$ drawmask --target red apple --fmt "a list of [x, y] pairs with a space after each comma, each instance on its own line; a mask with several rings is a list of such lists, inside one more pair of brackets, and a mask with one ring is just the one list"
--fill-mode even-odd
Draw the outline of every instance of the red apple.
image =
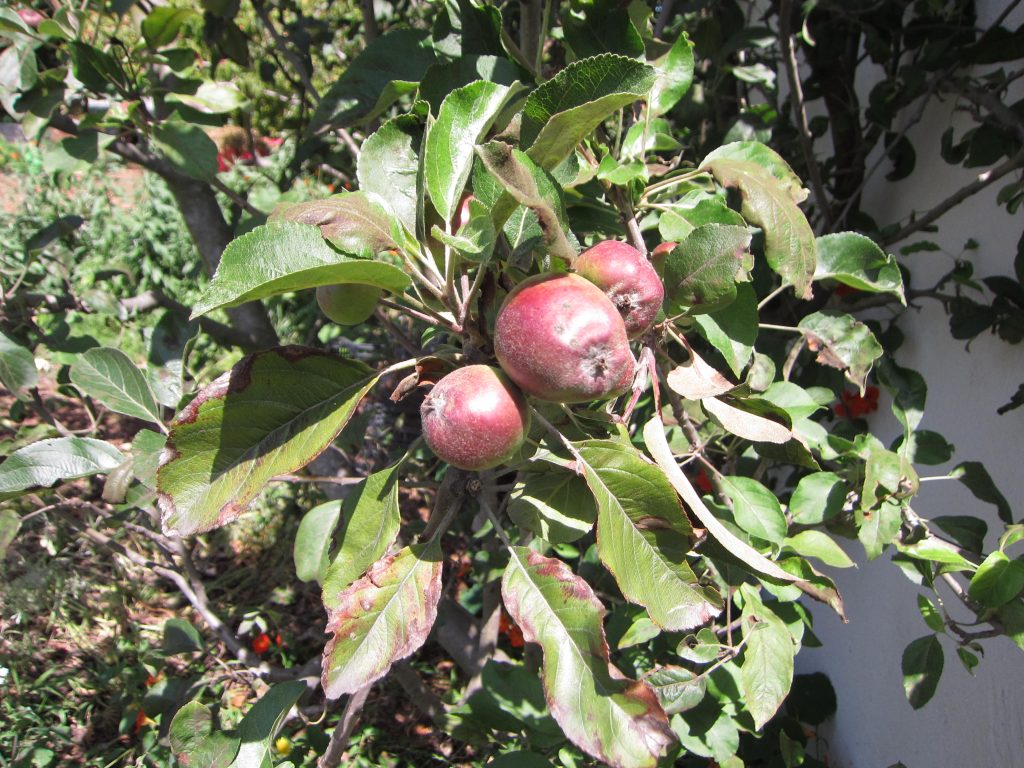
[[471, 365], [453, 371], [440, 379], [427, 396], [421, 407], [421, 417], [424, 437], [431, 450], [440, 458], [455, 467], [473, 471], [491, 468], [508, 461], [521, 447], [529, 430], [529, 411], [524, 397], [500, 369], [482, 365]]
[[597, 244], [584, 252], [572, 264], [576, 272], [603, 290], [622, 315], [629, 339], [639, 338], [652, 327], [662, 304], [665, 289], [652, 263], [638, 250], [623, 242], [608, 240]]
[[584, 402], [621, 394], [631, 386], [635, 365], [622, 317], [609, 298], [597, 286], [576, 274], [546, 273], [524, 280], [509, 293], [497, 315], [494, 337], [495, 354], [502, 368], [516, 384], [528, 394], [544, 400], [567, 403]]

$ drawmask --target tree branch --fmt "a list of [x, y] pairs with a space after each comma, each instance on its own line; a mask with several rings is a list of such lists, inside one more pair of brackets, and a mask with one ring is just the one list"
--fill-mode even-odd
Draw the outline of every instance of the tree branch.
[[1022, 150], [1002, 164], [978, 175], [975, 180], [948, 197], [921, 217], [909, 223], [897, 232], [881, 240], [880, 244], [884, 247], [903, 240], [912, 234], [923, 229], [965, 200], [983, 190], [998, 180], [1014, 171], [1024, 167], [1024, 150]]
[[372, 684], [362, 687], [349, 697], [341, 719], [332, 733], [327, 748], [317, 763], [318, 768], [335, 768], [340, 765], [345, 753], [345, 749], [355, 725], [359, 714], [365, 703]]

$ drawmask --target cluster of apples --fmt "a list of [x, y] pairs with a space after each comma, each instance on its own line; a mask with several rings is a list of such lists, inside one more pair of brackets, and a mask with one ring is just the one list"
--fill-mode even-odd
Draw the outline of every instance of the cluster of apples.
[[510, 460], [520, 448], [529, 432], [530, 413], [524, 394], [547, 402], [576, 403], [605, 399], [624, 393], [632, 384], [636, 363], [628, 343], [646, 333], [654, 324], [664, 297], [664, 287], [652, 263], [634, 247], [620, 241], [604, 241], [581, 253], [573, 263], [574, 273], [541, 273], [520, 283], [507, 295], [496, 317], [493, 340], [498, 366], [470, 365], [455, 370], [438, 381], [420, 407], [424, 437], [436, 456], [458, 468], [475, 471], [495, 467]]

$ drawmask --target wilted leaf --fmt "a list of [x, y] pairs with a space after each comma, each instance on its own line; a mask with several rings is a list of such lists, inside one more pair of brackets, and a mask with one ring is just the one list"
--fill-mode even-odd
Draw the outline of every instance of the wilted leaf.
[[605, 611], [590, 586], [563, 563], [522, 547], [514, 547], [502, 581], [502, 594], [506, 607], [527, 641], [539, 643], [543, 652], [543, 683], [550, 710], [571, 741], [592, 756], [616, 768], [654, 768], [659, 756], [674, 739], [666, 717], [652, 691], [646, 684], [626, 678], [611, 665], [602, 623]]
[[714, 368], [707, 363], [691, 349], [689, 349], [690, 361], [678, 366], [668, 373], [666, 379], [670, 388], [685, 399], [692, 400], [699, 400], [723, 394], [731, 390], [735, 386]]
[[646, 608], [653, 621], [665, 630], [682, 631], [704, 624], [720, 612], [720, 600], [714, 592], [704, 590], [686, 561], [691, 528], [674, 491], [657, 467], [644, 461], [636, 450], [611, 441], [589, 441], [578, 444], [584, 476], [598, 505], [597, 544], [599, 558], [613, 574], [625, 598]]
[[213, 529], [238, 517], [272, 477], [299, 469], [321, 453], [345, 426], [363, 396], [377, 380], [376, 373], [363, 364], [303, 347], [282, 347], [250, 355], [204, 389], [174, 420], [157, 478], [164, 532], [187, 535]]
[[387, 556], [372, 565], [366, 575], [339, 594], [324, 596], [329, 615], [327, 630], [332, 636], [325, 648], [322, 682], [326, 697], [334, 699], [346, 693], [352, 693], [384, 676], [393, 663], [409, 656], [424, 643], [436, 618], [441, 589], [442, 559], [438, 538], [428, 543], [407, 547], [396, 554]]
[[[193, 309], [193, 317], [205, 314], [215, 309], [235, 306], [250, 301], [288, 292], [335, 284], [356, 283], [371, 285], [400, 294], [410, 283], [409, 277], [399, 268], [386, 262], [348, 256], [331, 247], [317, 229], [308, 222], [272, 221], [233, 240], [224, 251], [216, 274]], [[343, 226], [355, 228], [366, 225], [362, 220], [350, 219]]]
[[703, 409], [730, 433], [751, 441], [784, 444], [794, 437], [792, 431], [784, 425], [758, 415], [744, 411], [714, 397], [705, 397], [701, 402]]
[[817, 362], [843, 371], [849, 381], [858, 386], [863, 394], [867, 376], [876, 360], [881, 357], [883, 350], [867, 325], [846, 314], [828, 311], [812, 313], [803, 318], [797, 325], [805, 334], [809, 349], [817, 354]]

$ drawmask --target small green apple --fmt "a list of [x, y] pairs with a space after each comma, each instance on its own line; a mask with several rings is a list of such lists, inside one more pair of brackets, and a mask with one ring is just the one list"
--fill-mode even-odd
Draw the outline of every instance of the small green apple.
[[382, 293], [382, 289], [372, 285], [352, 283], [317, 287], [316, 292], [317, 302], [324, 315], [334, 322], [341, 325], [355, 325], [363, 322], [371, 316]]

